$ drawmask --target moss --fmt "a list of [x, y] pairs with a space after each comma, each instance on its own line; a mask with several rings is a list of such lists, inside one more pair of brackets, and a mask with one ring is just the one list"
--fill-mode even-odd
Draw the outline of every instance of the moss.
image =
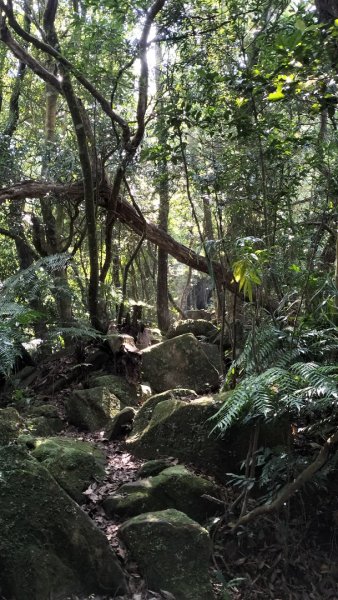
[[69, 495], [79, 503], [84, 499], [82, 493], [94, 479], [103, 479], [105, 474], [104, 468], [105, 462], [105, 458], [103, 452], [96, 448], [91, 444], [85, 442], [74, 440], [64, 439], [59, 438], [53, 438], [37, 440], [35, 444], [36, 447], [32, 454], [49, 472]]
[[136, 475], [141, 478], [145, 478], [152, 477], [157, 475], [165, 469], [173, 465], [170, 459], [154, 459], [156, 460], [151, 460], [144, 463]]
[[74, 391], [70, 398], [65, 400], [66, 416], [70, 423], [83, 430], [94, 431], [103, 428], [111, 422], [111, 418], [115, 416], [123, 407], [120, 400], [106, 388], [102, 387], [89, 388], [91, 389]]
[[124, 589], [124, 578], [115, 556], [111, 550], [105, 537], [69, 496], [62, 490], [44, 467], [19, 446], [8, 446], [0, 449], [0, 471], [1, 475], [0, 496], [0, 513], [1, 525], [0, 548], [0, 587], [4, 596], [21, 600], [44, 600], [51, 597], [63, 598], [73, 593], [97, 593], [110, 591], [114, 594], [118, 588]]
[[213, 600], [214, 596], [209, 579], [208, 568], [211, 552], [211, 542], [207, 531], [184, 514], [172, 509], [147, 513], [130, 519], [120, 527], [120, 535], [138, 564], [150, 587], [156, 591], [166, 590], [172, 593], [177, 600]]
[[219, 330], [217, 328], [213, 323], [204, 319], [189, 319], [182, 321], [178, 322], [176, 325], [171, 327], [167, 335], [167, 338], [170, 339], [177, 336], [189, 333], [193, 334], [196, 337], [200, 336], [207, 337], [217, 334]]
[[182, 399], [194, 397], [198, 398], [197, 397], [196, 393], [192, 390], [182, 388], [178, 388], [163, 392], [159, 394], [154, 395], [145, 402], [142, 406], [138, 412], [133, 425], [133, 435], [142, 432], [147, 426], [152, 417], [153, 412], [156, 406], [161, 402], [165, 400], [174, 399]]
[[40, 404], [42, 405], [35, 406], [30, 410], [30, 414], [33, 416], [42, 416], [48, 418], [57, 418], [59, 417], [57, 409], [54, 405], [46, 404]]
[[126, 484], [120, 487], [118, 491], [104, 501], [104, 508], [108, 515], [118, 514], [122, 516], [133, 516], [143, 512], [156, 511], [173, 508], [183, 512], [200, 523], [204, 523], [208, 517], [216, 513], [217, 509], [210, 501], [203, 497], [204, 493], [213, 496], [217, 495], [217, 487], [210, 481], [195, 475], [182, 466], [172, 466], [164, 470], [156, 476], [141, 480], [132, 484]]
[[6, 445], [17, 438], [23, 428], [24, 424], [22, 419], [16, 409], [9, 407], [8, 408], [0, 409], [0, 446]]
[[142, 351], [143, 362], [142, 365], [144, 378], [155, 392], [160, 392], [172, 389], [175, 387], [190, 388], [200, 393], [218, 388], [219, 384], [219, 375], [217, 371], [209, 361], [200, 344], [196, 338], [191, 334], [185, 334], [166, 341], [155, 346], [146, 349]]
[[[184, 462], [191, 462], [199, 467], [206, 468], [210, 472], [224, 480], [225, 473], [235, 469], [239, 459], [231, 444], [211, 432], [214, 423], [210, 420], [220, 408], [221, 404], [208, 396], [189, 403], [175, 400], [166, 400], [157, 405], [147, 426], [142, 431], [133, 429], [132, 434], [126, 441], [128, 449], [137, 456], [141, 458], [151, 459], [169, 456], [173, 456]], [[246, 455], [247, 447], [243, 446], [240, 458]]]
[[139, 400], [138, 395], [138, 387], [127, 382], [125, 378], [113, 375], [101, 375], [91, 378], [89, 383], [89, 387], [103, 387], [109, 390], [113, 394], [118, 397], [121, 402], [126, 406], [136, 406]]
[[51, 418], [43, 416], [38, 416], [34, 417], [26, 417], [26, 427], [32, 435], [39, 436], [49, 436], [61, 432], [64, 427], [63, 421], [59, 417]]

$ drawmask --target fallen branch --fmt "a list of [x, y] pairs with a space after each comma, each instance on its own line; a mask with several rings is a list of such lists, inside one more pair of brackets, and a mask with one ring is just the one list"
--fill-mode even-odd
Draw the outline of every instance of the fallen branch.
[[318, 470], [322, 468], [327, 461], [334, 447], [338, 442], [338, 429], [324, 444], [314, 461], [307, 467], [291, 482], [285, 485], [280, 491], [275, 499], [271, 503], [267, 503], [257, 507], [248, 513], [240, 517], [236, 523], [230, 524], [230, 525], [234, 531], [240, 526], [246, 525], [260, 516], [274, 512], [281, 508], [285, 502], [289, 500], [291, 496], [297, 492], [301, 487], [313, 477]]
[[[224, 273], [220, 264], [214, 261], [210, 263], [205, 257], [198, 254], [189, 248], [178, 242], [171, 236], [150, 221], [146, 221], [146, 239], [163, 249], [178, 261], [198, 271], [209, 274], [211, 265], [214, 277], [221, 281], [228, 290], [234, 293], [237, 289], [237, 285], [233, 280], [233, 273], [229, 270]], [[18, 184], [0, 190], [0, 205], [8, 200], [28, 198], [41, 198], [49, 194], [56, 198], [63, 196], [76, 199], [83, 197], [83, 186], [82, 182], [70, 184], [57, 184], [34, 181], [24, 181]], [[113, 210], [114, 216], [140, 236], [144, 234], [145, 221], [132, 205], [119, 197]], [[103, 181], [98, 192], [98, 201], [105, 209], [109, 204], [112, 191], [109, 183]]]

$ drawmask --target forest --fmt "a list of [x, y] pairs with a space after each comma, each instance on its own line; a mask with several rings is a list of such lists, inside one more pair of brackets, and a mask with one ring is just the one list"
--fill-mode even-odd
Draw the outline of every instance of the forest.
[[338, 197], [338, 0], [0, 0], [0, 600], [338, 600]]

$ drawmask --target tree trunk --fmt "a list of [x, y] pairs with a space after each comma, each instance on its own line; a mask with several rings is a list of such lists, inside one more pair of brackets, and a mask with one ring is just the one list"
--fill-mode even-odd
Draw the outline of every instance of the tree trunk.
[[[161, 69], [163, 60], [161, 46], [157, 42], [155, 46], [156, 58], [156, 69], [155, 74], [156, 88], [158, 99], [157, 126], [157, 135], [159, 144], [162, 148], [163, 155], [158, 162], [158, 190], [160, 202], [158, 224], [160, 229], [167, 233], [168, 227], [169, 205], [169, 179], [168, 164], [165, 152], [167, 134], [164, 119], [164, 115], [163, 110], [164, 106], [162, 97], [163, 91], [163, 86], [161, 74]], [[169, 307], [168, 284], [168, 253], [163, 249], [159, 247], [158, 250], [157, 273], [157, 314], [158, 326], [163, 333], [168, 331], [170, 323]]]

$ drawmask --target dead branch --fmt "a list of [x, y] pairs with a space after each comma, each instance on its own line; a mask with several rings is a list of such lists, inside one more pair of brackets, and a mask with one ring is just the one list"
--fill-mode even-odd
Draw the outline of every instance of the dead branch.
[[240, 517], [235, 524], [230, 524], [234, 531], [240, 526], [246, 525], [260, 516], [269, 514], [281, 508], [285, 502], [289, 500], [291, 496], [297, 492], [300, 488], [314, 476], [316, 472], [322, 468], [329, 458], [330, 454], [333, 450], [334, 446], [338, 443], [338, 429], [325, 443], [313, 462], [307, 467], [291, 482], [285, 485], [279, 492], [275, 500], [257, 507], [248, 513]]

